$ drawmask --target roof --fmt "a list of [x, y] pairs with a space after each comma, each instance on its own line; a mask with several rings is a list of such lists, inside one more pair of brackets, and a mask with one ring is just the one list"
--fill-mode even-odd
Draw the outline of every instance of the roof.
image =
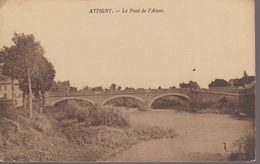
[[242, 85], [253, 83], [251, 82], [255, 81], [255, 76], [245, 76], [239, 79], [231, 79], [229, 80], [230, 84], [231, 82], [236, 86], [244, 86]]

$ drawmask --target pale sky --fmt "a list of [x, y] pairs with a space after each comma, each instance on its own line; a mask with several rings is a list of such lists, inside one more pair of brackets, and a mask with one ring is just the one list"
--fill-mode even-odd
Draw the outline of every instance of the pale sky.
[[[254, 9], [254, 0], [248, 0], [130, 0], [24, 0], [9, 0], [0, 9], [0, 47], [12, 45], [13, 32], [29, 34], [33, 34], [46, 50], [45, 55], [54, 66], [56, 71], [55, 80], [70, 80], [72, 85], [81, 88], [87, 85], [91, 87], [100, 86], [108, 88], [112, 82], [124, 87], [144, 88], [153, 88], [174, 86], [178, 87], [180, 82], [197, 81], [201, 87], [207, 87], [210, 82], [217, 78], [228, 80], [232, 78], [241, 78], [244, 70], [250, 75], [255, 75], [255, 56]], [[89, 10], [95, 9], [110, 8], [114, 10], [153, 8], [164, 9], [165, 13], [134, 13], [90, 14]], [[195, 67], [196, 71], [192, 71]]]

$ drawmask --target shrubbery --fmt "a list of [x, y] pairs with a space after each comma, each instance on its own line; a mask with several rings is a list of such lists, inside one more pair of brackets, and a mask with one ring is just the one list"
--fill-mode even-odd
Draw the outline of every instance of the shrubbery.
[[89, 106], [88, 108], [84, 107], [80, 107], [78, 104], [73, 101], [70, 101], [65, 104], [56, 106], [53, 110], [54, 114], [55, 117], [59, 120], [76, 120], [79, 122], [85, 123], [86, 126], [92, 126], [105, 125], [113, 127], [128, 127], [130, 126], [128, 118], [122, 113], [117, 110], [113, 109], [107, 109], [91, 107]]
[[90, 120], [90, 125], [93, 126], [101, 125], [105, 125], [113, 127], [129, 127], [130, 125], [129, 120], [126, 115], [125, 115], [119, 111], [114, 109], [104, 109], [101, 108], [97, 109], [90, 109], [89, 112], [88, 117]]
[[242, 111], [240, 112], [243, 112], [250, 116], [254, 117], [255, 115], [255, 95], [253, 94], [249, 95], [246, 95], [239, 98], [238, 108]]
[[29, 110], [27, 109], [20, 108], [12, 109], [14, 108], [10, 108], [8, 109], [1, 109], [0, 117], [0, 148], [9, 149], [10, 147], [14, 147], [23, 149], [28, 148], [32, 148], [36, 145], [34, 144], [39, 141], [39, 139], [43, 133], [47, 133], [52, 129], [51, 124], [49, 119], [44, 115], [41, 115], [35, 111], [33, 119], [29, 119]]
[[229, 159], [233, 161], [246, 161], [255, 160], [255, 150], [256, 152], [255, 146], [256, 142], [255, 137], [255, 135], [253, 135], [249, 134], [245, 136], [240, 138], [240, 139], [233, 142], [233, 146], [237, 149], [229, 155]]
[[198, 111], [207, 111], [211, 112], [212, 111], [223, 114], [235, 114], [244, 113], [251, 117], [254, 117], [255, 115], [255, 95], [246, 95], [241, 97], [240, 97], [237, 102], [233, 101], [232, 101], [226, 97], [224, 97], [217, 102], [213, 102], [207, 101], [204, 102], [199, 100], [192, 101], [190, 104], [190, 108], [189, 108], [192, 112], [193, 110]]

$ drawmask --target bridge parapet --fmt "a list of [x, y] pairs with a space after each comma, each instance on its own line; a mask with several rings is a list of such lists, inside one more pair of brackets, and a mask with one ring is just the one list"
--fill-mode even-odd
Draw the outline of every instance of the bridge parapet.
[[189, 89], [154, 89], [148, 90], [149, 89], [145, 90], [123, 90], [105, 91], [87, 91], [69, 92], [46, 92], [46, 96], [44, 97], [61, 96], [72, 96], [89, 95], [101, 95], [112, 94], [116, 95], [125, 94], [135, 94], [142, 93], [140, 94], [149, 93], [170, 93], [175, 92], [177, 93], [182, 92], [186, 92], [191, 90]]
[[181, 89], [174, 88], [170, 89], [160, 89], [144, 90], [146, 89], [140, 90], [128, 90], [104, 91], [72, 92], [47, 92], [45, 96], [45, 102], [46, 102], [45, 106], [52, 106], [56, 103], [64, 100], [75, 99], [79, 99], [87, 101], [94, 105], [103, 105], [110, 100], [117, 98], [124, 97], [134, 98], [147, 105], [149, 109], [154, 101], [162, 97], [169, 96], [174, 96], [182, 100], [187, 101], [191, 101], [200, 99], [201, 100], [206, 100], [210, 99], [213, 101], [217, 101], [224, 96], [235, 97], [239, 97], [242, 95], [246, 95], [254, 93], [254, 90], [250, 89], [235, 89], [231, 88], [219, 89], [216, 88], [212, 89], [193, 89], [189, 88]]
[[138, 94], [138, 93], [142, 94], [147, 93], [147, 94], [152, 93], [178, 93], [197, 92], [215, 93], [230, 94], [240, 95], [247, 94], [254, 94], [255, 90], [250, 88], [251, 89], [243, 88], [225, 88], [217, 89], [219, 88], [209, 89], [199, 89], [181, 88], [177, 88], [175, 89], [155, 89], [147, 90], [149, 89], [141, 90], [125, 90], [105, 91], [89, 91], [69, 92], [46, 92], [46, 96], [44, 97], [49, 97], [58, 96], [56, 97], [63, 96], [75, 96], [94, 95], [111, 95], [130, 94]]

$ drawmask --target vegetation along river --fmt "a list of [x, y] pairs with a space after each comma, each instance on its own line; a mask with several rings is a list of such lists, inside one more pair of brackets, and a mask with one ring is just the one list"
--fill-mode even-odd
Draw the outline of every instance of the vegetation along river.
[[[231, 115], [225, 114], [202, 114], [183, 112], [175, 110], [158, 109], [153, 111], [141, 112], [137, 111], [133, 112], [129, 112], [130, 119], [134, 126], [140, 126], [144, 125], [153, 126], [158, 126], [166, 128], [174, 128], [179, 136], [172, 139], [161, 139], [138, 143], [129, 149], [108, 158], [107, 161], [220, 161], [227, 160], [228, 153], [234, 149], [232, 145], [233, 142], [246, 134], [254, 132], [254, 121], [249, 119], [239, 119]], [[224, 142], [226, 145], [226, 151], [224, 148]]]

